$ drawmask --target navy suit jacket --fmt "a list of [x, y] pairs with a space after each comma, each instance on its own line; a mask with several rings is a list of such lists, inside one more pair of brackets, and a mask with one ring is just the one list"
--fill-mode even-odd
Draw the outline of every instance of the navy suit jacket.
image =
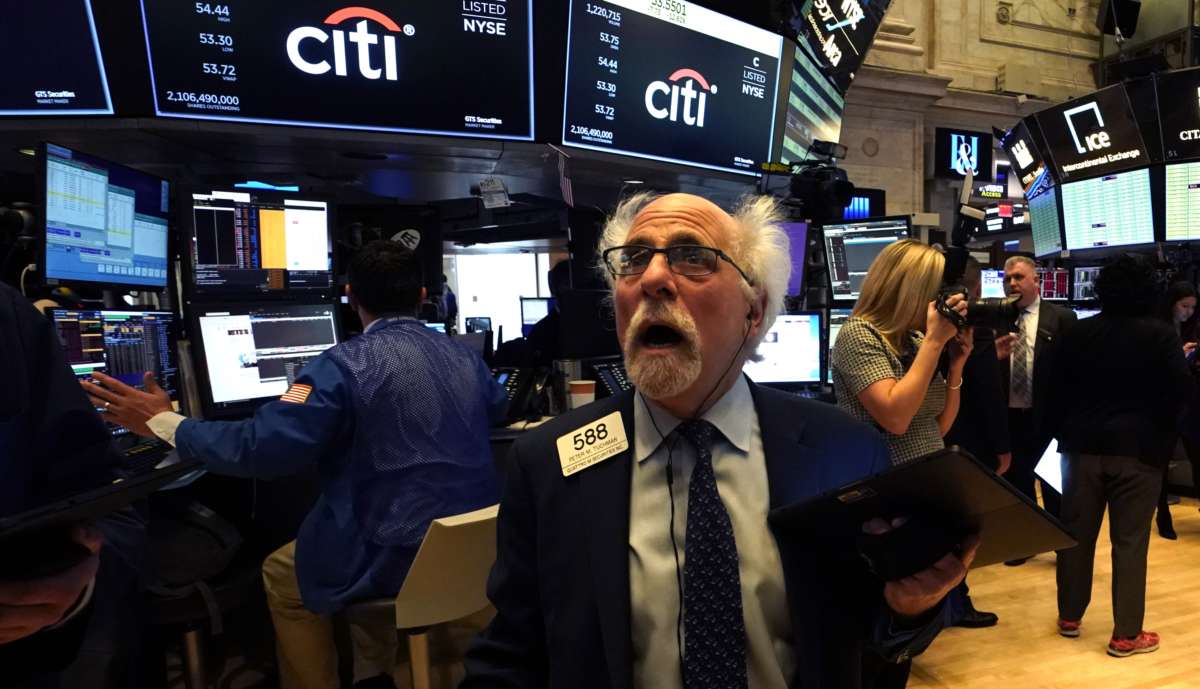
[[[498, 614], [468, 651], [463, 689], [502, 688], [631, 689], [632, 657], [629, 570], [630, 493], [634, 410], [633, 392], [627, 392], [562, 416], [521, 437], [512, 447], [499, 516], [497, 557], [487, 589]], [[934, 611], [918, 629], [902, 629], [883, 603], [882, 583], [868, 575], [857, 557], [835, 561], [798, 542], [778, 541], [791, 613], [798, 670], [792, 686], [801, 689], [859, 687], [862, 652], [867, 646], [891, 661], [923, 652], [942, 627], [941, 614]], [[876, 432], [830, 406], [752, 385], [767, 467], [771, 508], [794, 504], [891, 467], [887, 451]], [[620, 410], [631, 449], [564, 479], [554, 443], [561, 435]]]

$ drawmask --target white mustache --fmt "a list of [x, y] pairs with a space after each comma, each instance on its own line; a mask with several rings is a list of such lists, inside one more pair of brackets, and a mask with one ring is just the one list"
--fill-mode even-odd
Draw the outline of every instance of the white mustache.
[[643, 332], [647, 321], [673, 328], [682, 336], [685, 344], [695, 344], [698, 335], [694, 319], [684, 310], [660, 301], [642, 301], [631, 319], [626, 340], [627, 349], [631, 351], [639, 346], [639, 337]]

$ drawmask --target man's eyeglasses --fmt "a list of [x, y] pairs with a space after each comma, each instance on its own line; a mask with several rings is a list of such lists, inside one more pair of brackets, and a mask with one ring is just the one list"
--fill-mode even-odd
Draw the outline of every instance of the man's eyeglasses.
[[661, 248], [637, 245], [630, 245], [611, 248], [603, 252], [603, 258], [611, 274], [618, 277], [642, 275], [657, 254], [664, 254], [671, 271], [678, 275], [693, 277], [708, 275], [717, 272], [719, 260], [724, 260], [734, 267], [747, 283], [753, 285], [746, 273], [724, 252], [715, 248], [696, 245], [677, 245]]

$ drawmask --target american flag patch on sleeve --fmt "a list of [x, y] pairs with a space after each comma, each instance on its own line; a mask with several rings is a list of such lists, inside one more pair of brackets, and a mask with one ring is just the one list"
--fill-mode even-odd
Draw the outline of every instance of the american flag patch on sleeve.
[[280, 397], [280, 401], [301, 404], [305, 403], [312, 391], [312, 386], [301, 384], [294, 384]]

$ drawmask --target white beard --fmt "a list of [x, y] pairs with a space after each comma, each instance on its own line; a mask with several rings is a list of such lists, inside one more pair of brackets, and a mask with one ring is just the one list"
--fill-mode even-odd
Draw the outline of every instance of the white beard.
[[[684, 392], [698, 380], [702, 371], [703, 363], [698, 344], [699, 336], [693, 319], [685, 311], [662, 302], [643, 301], [628, 326], [624, 348], [626, 369], [630, 380], [643, 394], [652, 399], [664, 399], [674, 397]], [[669, 355], [649, 354], [639, 339], [646, 321], [652, 321], [671, 326], [682, 336], [682, 340]]]

